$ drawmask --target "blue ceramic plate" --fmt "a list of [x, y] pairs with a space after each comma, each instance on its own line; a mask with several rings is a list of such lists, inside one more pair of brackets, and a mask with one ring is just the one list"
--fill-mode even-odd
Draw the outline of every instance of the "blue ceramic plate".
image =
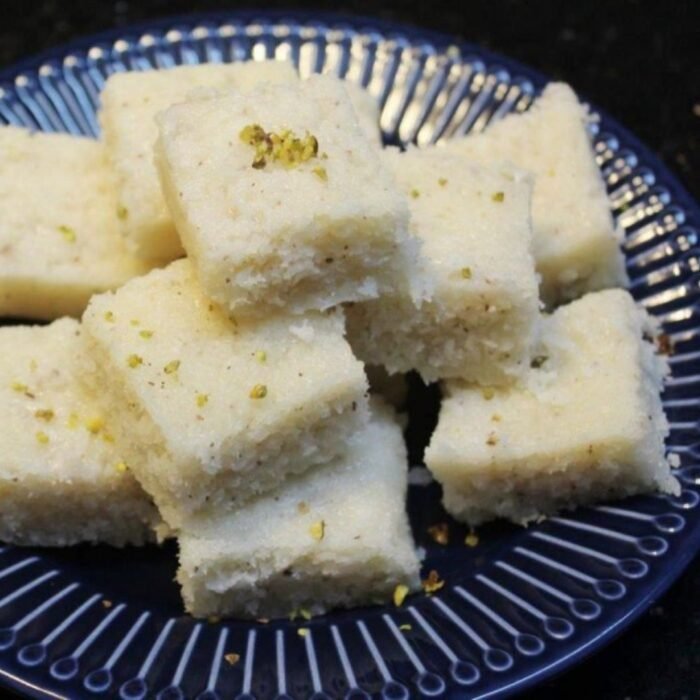
[[[596, 152], [617, 220], [626, 232], [625, 249], [634, 294], [663, 324], [676, 347], [664, 400], [673, 428], [669, 449], [680, 456], [681, 496], [638, 498], [564, 515], [526, 530], [499, 526], [483, 529], [477, 548], [464, 547], [464, 530], [454, 525], [454, 544], [443, 547], [430, 541], [425, 528], [445, 519], [436, 485], [410, 487], [409, 506], [416, 541], [427, 550], [426, 570], [436, 568], [448, 583], [435, 597], [414, 596], [401, 608], [371, 608], [335, 613], [305, 623], [311, 634], [298, 636], [298, 623], [201, 622], [184, 616], [174, 582], [174, 547], [118, 550], [86, 547], [51, 551], [5, 547], [0, 554], [0, 681], [32, 697], [209, 698], [406, 697], [415, 695], [480, 698], [509, 695], [567, 666], [605, 642], [648, 607], [679, 574], [700, 547], [699, 401], [700, 397], [700, 261], [698, 253], [698, 207], [654, 155], [614, 121], [601, 113], [595, 125]], [[381, 125], [387, 142], [429, 142], [478, 130], [508, 112], [525, 110], [546, 80], [529, 69], [470, 45], [453, 46], [445, 37], [376, 22], [309, 17], [231, 15], [190, 18], [105, 34], [41, 56], [0, 74], [0, 121], [42, 129], [97, 135], [95, 104], [104, 79], [113, 71], [274, 57], [293, 60], [304, 74], [316, 71], [335, 73], [366, 86], [383, 104]], [[429, 430], [436, 397], [429, 391], [414, 396], [409, 442], [416, 453]], [[230, 652], [241, 656], [235, 665], [224, 660]]]

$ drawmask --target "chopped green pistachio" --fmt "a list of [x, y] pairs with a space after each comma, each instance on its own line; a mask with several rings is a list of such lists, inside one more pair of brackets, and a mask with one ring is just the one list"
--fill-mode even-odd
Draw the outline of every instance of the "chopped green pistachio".
[[116, 212], [117, 216], [118, 219], [123, 221], [124, 219], [125, 221], [128, 216], [128, 211], [127, 207], [122, 204], [118, 204]]
[[268, 132], [258, 124], [248, 124], [239, 133], [240, 140], [254, 148], [255, 153], [251, 166], [256, 169], [262, 169], [270, 162], [276, 162], [287, 168], [295, 167], [318, 156], [318, 143], [317, 138], [307, 132], [304, 137], [300, 137], [287, 128], [277, 132]]
[[412, 630], [412, 626], [409, 624], [402, 624], [398, 626], [401, 631], [410, 631]]
[[468, 280], [472, 278], [472, 272], [470, 267], [463, 267], [460, 272], [461, 276], [463, 279]]
[[438, 180], [438, 184], [442, 187], [446, 186], [448, 182], [447, 178], [441, 177]]
[[72, 430], [76, 429], [79, 425], [80, 420], [78, 414], [74, 412], [71, 412], [66, 423], [67, 427]]
[[504, 192], [500, 191], [499, 192], [495, 192], [492, 196], [492, 201], [499, 203], [503, 202], [505, 198], [505, 196]]
[[263, 364], [266, 362], [267, 358], [267, 354], [264, 350], [259, 350], [255, 352], [255, 358], [259, 363]]
[[136, 327], [140, 325], [140, 321], [137, 319], [131, 319], [130, 321], [130, 325]]
[[248, 396], [253, 399], [261, 399], [266, 397], [268, 392], [266, 385], [262, 384], [257, 384], [252, 387]]
[[70, 227], [65, 225], [61, 225], [57, 228], [67, 242], [72, 243], [76, 242], [76, 235], [75, 231]]
[[34, 414], [37, 419], [43, 420], [49, 422], [54, 418], [55, 414], [53, 410], [49, 409], [40, 409], [36, 410]]
[[108, 322], [112, 323], [115, 321], [115, 317], [114, 313], [110, 310], [109, 310], [104, 313], [104, 319]]
[[299, 628], [297, 631], [298, 635], [301, 637], [305, 637], [309, 634], [309, 630], [306, 628]]
[[321, 166], [313, 168], [312, 172], [318, 177], [321, 181], [326, 182], [328, 181], [328, 177], [326, 169]]
[[13, 381], [10, 386], [13, 391], [20, 393], [26, 393], [28, 390], [28, 386], [21, 382], [17, 381]]
[[44, 432], [43, 431], [39, 431], [37, 432], [36, 433], [36, 440], [41, 444], [48, 444], [49, 440], [49, 436]]
[[134, 354], [130, 354], [127, 359], [127, 363], [130, 368], [136, 368], [143, 364], [143, 360], [141, 356]]
[[309, 530], [311, 535], [314, 540], [319, 541], [323, 539], [325, 535], [325, 522], [322, 520], [316, 522], [311, 525]]
[[99, 416], [95, 416], [88, 418], [85, 422], [85, 426], [88, 431], [93, 434], [97, 434], [104, 426], [105, 422], [103, 418]]
[[196, 400], [197, 406], [201, 408], [205, 406], [208, 402], [209, 398], [208, 394], [201, 394], [201, 393], [197, 395]]
[[180, 360], [172, 360], [165, 365], [163, 371], [167, 374], [172, 374], [176, 372], [179, 368], [181, 363]]
[[116, 471], [121, 474], [123, 474], [127, 472], [128, 468], [127, 464], [123, 461], [119, 461], [115, 466]]
[[489, 400], [493, 399], [495, 395], [495, 392], [493, 388], [489, 387], [484, 387], [481, 391], [483, 398], [488, 401]]
[[139, 333], [140, 337], [146, 339], [151, 339], [153, 335], [153, 331], [149, 330], [141, 330]]
[[419, 197], [420, 196], [420, 192], [418, 189], [414, 188], [410, 190], [410, 196], [415, 199]]

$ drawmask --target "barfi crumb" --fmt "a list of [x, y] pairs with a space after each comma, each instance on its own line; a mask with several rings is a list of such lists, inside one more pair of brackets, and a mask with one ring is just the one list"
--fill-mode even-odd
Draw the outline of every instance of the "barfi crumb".
[[668, 334], [660, 334], [657, 338], [657, 348], [659, 353], [663, 355], [672, 355], [674, 351], [674, 346], [672, 340]]
[[401, 607], [403, 604], [409, 592], [409, 588], [404, 584], [398, 584], [395, 588], [393, 595], [393, 602], [396, 607]]
[[111, 600], [105, 599], [103, 599], [102, 602], [103, 607], [107, 609], [111, 608], [113, 604]]
[[240, 655], [233, 652], [229, 652], [224, 655], [224, 658], [227, 663], [232, 666], [236, 665], [240, 660]]
[[299, 611], [299, 616], [305, 620], [307, 621], [311, 620], [312, 616], [311, 612], [308, 609], [304, 608], [300, 608]]
[[428, 575], [427, 579], [422, 581], [422, 586], [425, 593], [430, 594], [434, 593], [438, 591], [444, 587], [445, 581], [440, 579], [439, 575], [436, 570], [431, 570]]
[[307, 636], [309, 632], [308, 628], [299, 628], [297, 631], [298, 635], [303, 638]]
[[215, 615], [212, 615], [207, 618], [207, 622], [210, 624], [217, 624], [221, 621], [219, 617]]
[[308, 514], [310, 510], [309, 505], [305, 502], [298, 502], [297, 509], [300, 514]]
[[487, 445], [491, 446], [495, 446], [498, 442], [498, 438], [495, 432], [491, 432], [487, 438], [486, 443]]
[[402, 624], [398, 626], [401, 631], [407, 632], [412, 630], [412, 626], [409, 624]]
[[436, 543], [443, 545], [447, 545], [449, 541], [449, 525], [445, 521], [431, 526], [427, 530], [429, 534]]

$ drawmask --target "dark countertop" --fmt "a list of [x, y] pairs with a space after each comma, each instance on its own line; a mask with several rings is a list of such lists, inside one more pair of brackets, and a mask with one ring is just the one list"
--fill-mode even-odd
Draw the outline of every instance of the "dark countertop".
[[[257, 6], [272, 9], [314, 8], [400, 21], [458, 36], [511, 56], [569, 83], [626, 125], [663, 158], [696, 198], [700, 198], [700, 13], [696, 2], [685, 0], [666, 2], [639, 0], [614, 0], [607, 2], [559, 2], [552, 0], [471, 0], [467, 3], [439, 1], [374, 2], [370, 0], [332, 3], [284, 2], [269, 0]], [[664, 597], [655, 604], [647, 614], [607, 648], [573, 670], [522, 697], [528, 700], [559, 700], [566, 697], [605, 700], [692, 700], [700, 695], [700, 559], [696, 561]], [[256, 3], [151, 0], [100, 2], [93, 0], [4, 2], [0, 27], [0, 67], [83, 34], [162, 16], [214, 9], [252, 8]]]

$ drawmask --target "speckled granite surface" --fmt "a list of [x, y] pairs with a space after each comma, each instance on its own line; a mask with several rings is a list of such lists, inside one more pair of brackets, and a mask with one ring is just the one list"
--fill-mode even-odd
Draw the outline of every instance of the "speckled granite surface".
[[[659, 154], [676, 173], [696, 198], [700, 198], [700, 6], [696, 0], [647, 1], [619, 0], [580, 2], [563, 2], [555, 0], [501, 0], [376, 2], [365, 1], [322, 3], [268, 1], [264, 3], [206, 2], [179, 0], [149, 0], [106, 2], [92, 0], [4, 2], [0, 3], [0, 66], [5, 65], [78, 36], [156, 17], [197, 11], [260, 7], [275, 9], [321, 9], [405, 22], [458, 36], [516, 58], [554, 77], [564, 79], [627, 126]], [[700, 697], [700, 561], [696, 561], [662, 599], [638, 622], [604, 650], [571, 671], [524, 696], [529, 700], [555, 700], [577, 698], [601, 700], [689, 700]]]

